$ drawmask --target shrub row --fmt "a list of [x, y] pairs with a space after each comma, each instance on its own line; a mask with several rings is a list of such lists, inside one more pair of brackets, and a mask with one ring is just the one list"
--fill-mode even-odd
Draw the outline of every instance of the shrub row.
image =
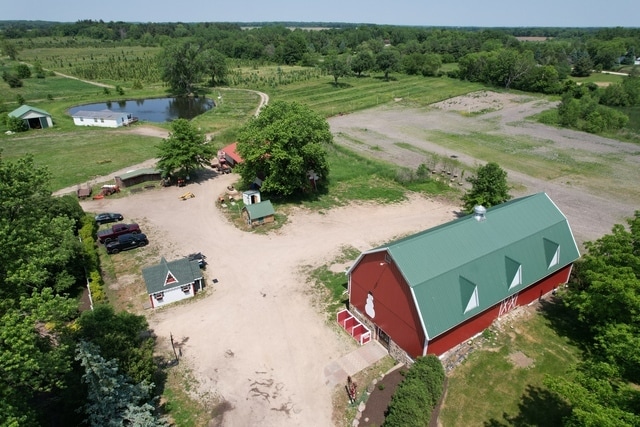
[[99, 269], [99, 256], [96, 249], [95, 242], [95, 236], [97, 228], [94, 218], [88, 214], [82, 218], [81, 225], [79, 232], [79, 236], [82, 242], [85, 256], [85, 263], [86, 273], [89, 279], [89, 290], [90, 288], [93, 303], [96, 304], [107, 302], [107, 297], [104, 290], [104, 284]]
[[383, 426], [388, 427], [424, 427], [429, 424], [432, 412], [442, 395], [445, 373], [440, 361], [435, 355], [429, 355], [425, 357], [419, 357], [407, 372], [404, 379], [399, 385], [392, 397]]

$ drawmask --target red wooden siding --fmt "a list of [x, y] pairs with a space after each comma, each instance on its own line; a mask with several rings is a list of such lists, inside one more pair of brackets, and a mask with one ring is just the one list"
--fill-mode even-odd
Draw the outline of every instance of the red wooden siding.
[[[393, 341], [410, 354], [421, 354], [425, 340], [417, 312], [409, 288], [404, 281], [395, 264], [385, 261], [386, 252], [378, 252], [365, 255], [351, 273], [350, 292], [350, 304], [355, 307], [389, 335]], [[373, 295], [375, 314], [374, 319], [368, 316], [365, 307], [369, 292]]]
[[[512, 309], [518, 306], [526, 305], [539, 298], [568, 281], [571, 270], [571, 264], [517, 294], [496, 305], [439, 336], [430, 341], [428, 345], [428, 353], [438, 355], [442, 354], [486, 329], [500, 316], [505, 314]], [[413, 358], [420, 355], [409, 351], [403, 347]], [[393, 335], [390, 335], [391, 339], [395, 340]]]

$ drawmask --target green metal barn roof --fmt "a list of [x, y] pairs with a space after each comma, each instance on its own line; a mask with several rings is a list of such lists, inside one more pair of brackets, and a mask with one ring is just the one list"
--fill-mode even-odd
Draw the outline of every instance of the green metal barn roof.
[[477, 220], [473, 214], [382, 246], [368, 252], [386, 250], [398, 267], [413, 293], [428, 336], [431, 339], [575, 261], [580, 255], [567, 219], [544, 192], [513, 200], [486, 210], [483, 220]]

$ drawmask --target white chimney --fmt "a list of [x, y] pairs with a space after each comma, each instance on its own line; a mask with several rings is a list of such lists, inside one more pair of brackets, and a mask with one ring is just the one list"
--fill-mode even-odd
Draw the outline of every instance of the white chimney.
[[484, 206], [480, 205], [476, 205], [474, 208], [474, 214], [473, 214], [476, 221], [482, 221], [486, 220], [486, 215], [485, 217], [486, 212], [486, 208]]

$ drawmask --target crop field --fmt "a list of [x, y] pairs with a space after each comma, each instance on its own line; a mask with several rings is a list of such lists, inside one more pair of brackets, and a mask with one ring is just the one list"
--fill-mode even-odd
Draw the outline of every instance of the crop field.
[[139, 80], [142, 84], [149, 83], [159, 83], [161, 79], [161, 72], [156, 60], [157, 55], [161, 50], [161, 48], [136, 46], [138, 47], [102, 47], [98, 49], [91, 47], [44, 48], [44, 47], [25, 50], [20, 53], [20, 59], [31, 64], [40, 62], [43, 68], [49, 70], [71, 75], [83, 79], [105, 82], [110, 81], [124, 83]]

